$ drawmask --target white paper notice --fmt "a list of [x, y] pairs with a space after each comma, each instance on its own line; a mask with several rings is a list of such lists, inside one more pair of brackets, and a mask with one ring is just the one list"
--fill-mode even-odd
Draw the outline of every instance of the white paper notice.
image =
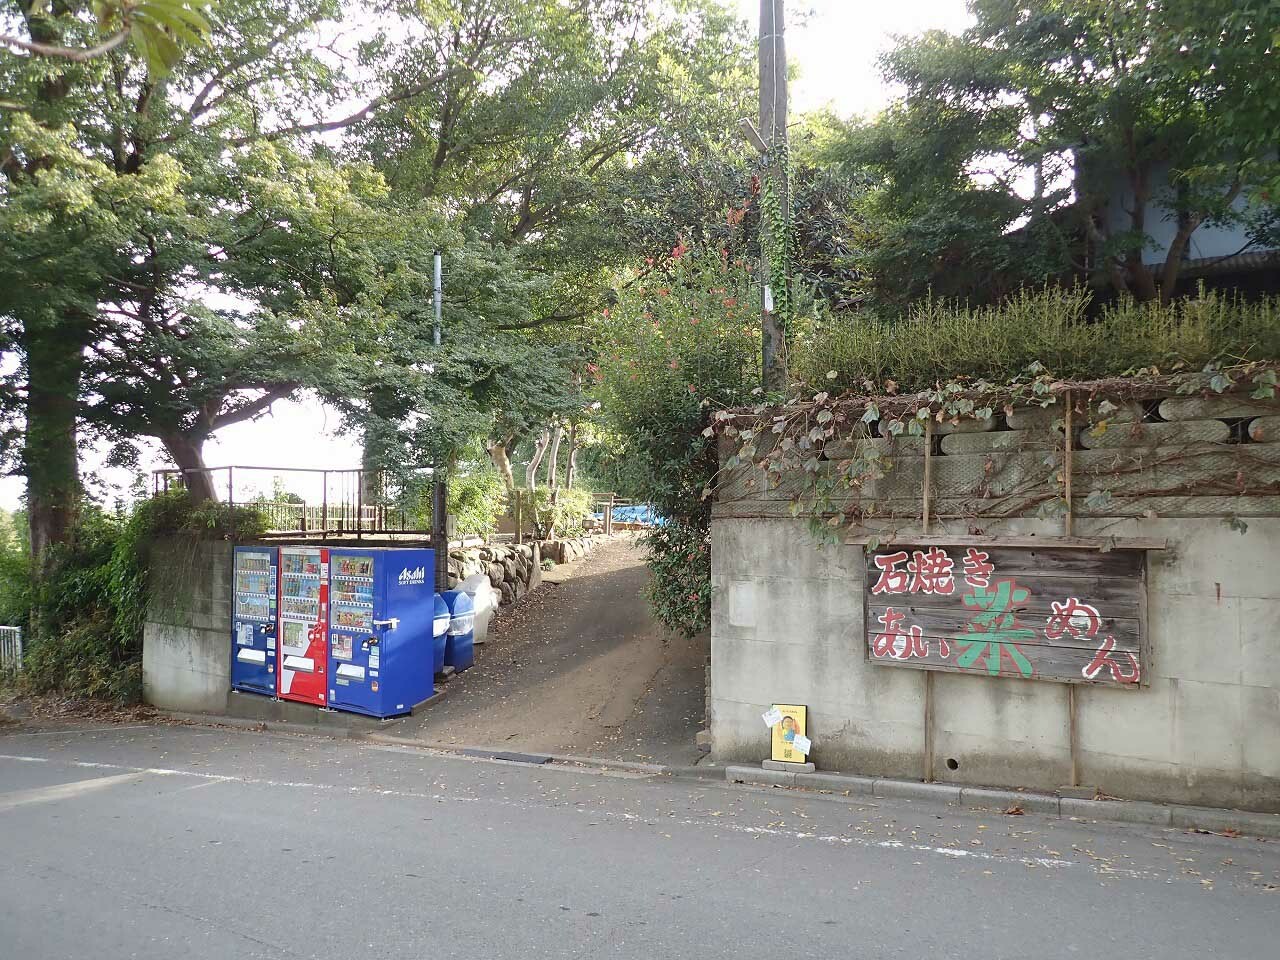
[[253, 624], [249, 623], [242, 623], [237, 625], [237, 641], [238, 645], [247, 646], [252, 646], [254, 629]]
[[767, 727], [771, 728], [782, 721], [782, 713], [776, 707], [772, 707], [762, 715], [763, 720]]
[[804, 736], [797, 734], [794, 738], [793, 745], [795, 749], [803, 755], [808, 756], [811, 746], [811, 740]]

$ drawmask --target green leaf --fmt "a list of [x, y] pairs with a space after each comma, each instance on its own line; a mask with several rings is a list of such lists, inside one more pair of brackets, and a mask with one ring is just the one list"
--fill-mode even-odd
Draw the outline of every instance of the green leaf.
[[869, 424], [877, 422], [880, 418], [880, 413], [878, 407], [874, 402], [868, 405], [860, 421]]

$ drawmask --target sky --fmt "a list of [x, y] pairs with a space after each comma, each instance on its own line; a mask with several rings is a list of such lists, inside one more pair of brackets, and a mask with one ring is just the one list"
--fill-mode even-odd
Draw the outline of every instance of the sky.
[[[787, 54], [799, 72], [789, 89], [792, 114], [829, 107], [842, 116], [874, 114], [888, 103], [894, 93], [880, 77], [877, 59], [897, 35], [912, 35], [931, 29], [961, 30], [971, 21], [962, 0], [788, 0]], [[252, 422], [236, 424], [219, 432], [205, 447], [206, 463], [211, 467], [230, 465], [305, 467], [339, 469], [359, 466], [360, 448], [356, 437], [337, 434], [338, 417], [313, 398], [275, 403], [271, 414]], [[127, 488], [133, 477], [120, 470], [101, 470], [88, 455], [84, 472], [109, 502], [114, 494]], [[0, 506], [10, 510], [19, 505], [24, 483], [20, 477], [0, 478]], [[243, 472], [235, 485], [237, 501], [270, 489], [269, 475], [259, 474], [256, 482]], [[753, 28], [757, 22], [760, 0], [731, 0]], [[144, 451], [143, 471], [167, 465], [155, 447]], [[448, 283], [446, 266], [444, 298], [447, 324]], [[293, 491], [309, 498], [313, 491], [299, 488]], [[291, 481], [291, 487], [300, 487], [300, 481]]]

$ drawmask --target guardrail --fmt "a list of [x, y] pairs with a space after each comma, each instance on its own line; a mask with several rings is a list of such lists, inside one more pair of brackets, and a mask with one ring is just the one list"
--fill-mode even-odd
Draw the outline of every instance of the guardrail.
[[13, 626], [0, 626], [0, 671], [8, 671], [17, 672], [21, 670], [23, 658], [23, 637], [21, 628]]

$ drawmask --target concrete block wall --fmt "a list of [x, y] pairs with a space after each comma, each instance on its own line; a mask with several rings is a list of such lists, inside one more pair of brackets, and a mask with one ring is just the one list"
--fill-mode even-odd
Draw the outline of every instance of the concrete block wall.
[[143, 693], [145, 701], [160, 708], [188, 712], [223, 712], [226, 706], [230, 680], [232, 592], [231, 576], [232, 548], [229, 543], [205, 542], [197, 544], [179, 542], [163, 548], [153, 567], [156, 572], [143, 640]]
[[[1280, 518], [1253, 517], [1242, 534], [1219, 518], [1149, 519], [1081, 519], [1078, 535], [1166, 537], [1170, 549], [1149, 554], [1150, 685], [1133, 690], [1086, 686], [1077, 687], [1080, 781], [1116, 796], [1280, 812]], [[772, 702], [807, 703], [813, 759], [822, 768], [872, 776], [924, 777], [924, 672], [867, 663], [863, 647], [863, 547], [815, 544], [803, 520], [722, 516], [712, 522], [713, 575], [711, 712], [713, 755], [724, 761], [757, 761], [768, 755], [768, 732], [760, 716]], [[935, 777], [956, 782], [1053, 790], [1070, 781], [1070, 751], [1066, 686], [1049, 682], [938, 674], [935, 678]], [[1060, 535], [1061, 524], [1036, 518], [983, 523], [985, 533]]]

